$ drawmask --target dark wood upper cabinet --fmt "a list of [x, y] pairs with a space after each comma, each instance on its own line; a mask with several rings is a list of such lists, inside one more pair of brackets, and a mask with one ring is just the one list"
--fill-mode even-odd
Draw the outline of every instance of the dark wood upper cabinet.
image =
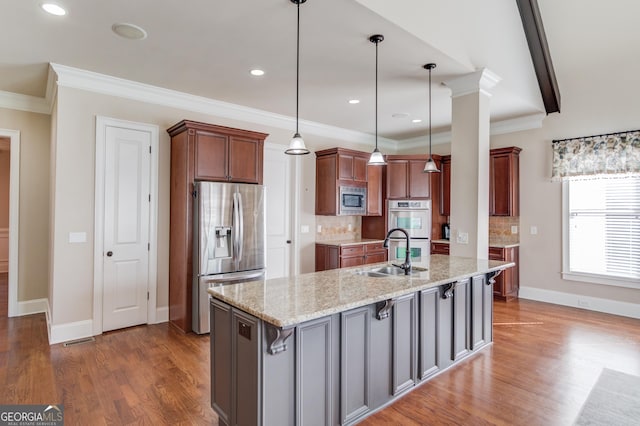
[[489, 194], [490, 198], [489, 207], [491, 216], [519, 216], [519, 154], [522, 149], [515, 147], [504, 148], [491, 150], [490, 159], [490, 177]]
[[337, 215], [339, 211], [339, 189], [340, 185], [367, 188], [367, 215], [377, 216], [382, 214], [383, 206], [382, 182], [383, 170], [380, 166], [368, 166], [369, 153], [341, 148], [333, 148], [316, 152], [316, 198], [315, 215]]
[[[451, 155], [442, 157], [440, 171], [441, 169], [440, 178], [440, 200], [439, 207], [441, 216], [450, 216], [450, 203], [451, 181]], [[435, 206], [432, 207], [435, 209]]]
[[192, 330], [192, 228], [193, 183], [197, 180], [251, 183], [261, 184], [263, 180], [263, 145], [267, 134], [219, 126], [187, 120], [183, 120], [167, 130], [171, 138], [170, 211], [169, 274], [169, 321], [185, 333]]
[[427, 157], [423, 155], [389, 155], [387, 158], [387, 199], [426, 199], [430, 198], [431, 192], [431, 186], [429, 173], [424, 173], [423, 171]]

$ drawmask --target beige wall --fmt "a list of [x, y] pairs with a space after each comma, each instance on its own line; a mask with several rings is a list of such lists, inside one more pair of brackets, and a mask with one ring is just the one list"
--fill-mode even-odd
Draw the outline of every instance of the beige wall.
[[19, 230], [18, 301], [23, 301], [43, 298], [47, 298], [48, 250], [47, 246], [48, 224], [47, 218], [49, 189], [48, 185], [49, 177], [49, 140], [50, 116], [46, 115], [19, 111], [0, 108], [0, 128], [20, 131], [20, 167]]
[[[170, 139], [165, 130], [183, 118], [268, 133], [267, 142], [284, 145], [289, 143], [293, 130], [283, 130], [248, 122], [223, 118], [73, 89], [61, 87], [58, 91], [56, 129], [54, 137], [53, 170], [52, 252], [51, 297], [53, 301], [52, 324], [56, 325], [91, 319], [93, 300], [93, 261], [95, 121], [97, 115], [113, 118], [158, 125], [160, 130], [159, 165], [159, 188], [157, 298], [157, 307], [168, 306], [169, 188], [170, 160]], [[314, 271], [315, 214], [315, 150], [338, 146], [367, 150], [367, 147], [346, 144], [342, 141], [302, 134], [312, 154], [297, 158], [302, 179], [299, 186], [300, 212], [299, 224], [309, 226], [311, 232], [300, 235], [299, 245], [301, 272]], [[71, 244], [67, 243], [69, 232], [86, 232], [88, 237], [85, 244]]]
[[10, 141], [9, 138], [0, 138], [0, 229], [9, 227], [9, 194], [10, 172], [10, 154], [9, 145]]

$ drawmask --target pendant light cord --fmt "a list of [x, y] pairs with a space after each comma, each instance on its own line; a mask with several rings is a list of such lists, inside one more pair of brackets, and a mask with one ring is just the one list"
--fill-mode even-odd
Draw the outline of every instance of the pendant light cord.
[[300, 52], [300, 3], [298, 0], [297, 5], [297, 37], [296, 60], [296, 134], [299, 134], [298, 124], [299, 118], [299, 66], [300, 58], [299, 60]]
[[432, 109], [431, 102], [431, 74], [432, 70], [433, 69], [429, 68], [429, 154], [430, 160], [432, 157], [432, 133], [431, 114]]
[[374, 42], [376, 46], [375, 67], [375, 146], [376, 152], [378, 149], [378, 47], [379, 41]]

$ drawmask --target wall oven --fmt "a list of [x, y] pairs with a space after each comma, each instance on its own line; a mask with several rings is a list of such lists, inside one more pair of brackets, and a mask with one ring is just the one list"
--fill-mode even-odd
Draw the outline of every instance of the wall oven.
[[367, 204], [366, 189], [365, 187], [361, 187], [339, 186], [339, 215], [366, 215]]
[[[410, 241], [410, 250], [412, 262], [428, 262], [430, 253], [431, 229], [431, 200], [388, 200], [388, 229], [399, 228], [405, 229], [409, 235]], [[396, 232], [390, 236], [389, 249], [389, 259], [393, 261], [404, 261], [406, 250], [406, 244], [404, 236], [401, 232]]]

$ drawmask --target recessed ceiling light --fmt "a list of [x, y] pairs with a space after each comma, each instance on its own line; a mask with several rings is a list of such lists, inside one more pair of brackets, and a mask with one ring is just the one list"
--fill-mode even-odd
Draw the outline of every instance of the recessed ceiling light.
[[413, 118], [412, 123], [418, 123], [422, 122], [422, 119], [414, 119]]
[[112, 31], [121, 37], [126, 38], [132, 40], [141, 40], [147, 38], [147, 32], [142, 28], [136, 25], [127, 23], [116, 23], [112, 25]]
[[391, 117], [396, 118], [405, 118], [409, 117], [409, 114], [407, 113], [395, 113], [391, 115], [393, 116]]
[[51, 14], [58, 16], [63, 16], [67, 13], [65, 9], [58, 5], [53, 3], [45, 3], [41, 5], [42, 9]]
[[263, 70], [259, 69], [254, 69], [250, 71], [251, 75], [256, 76], [261, 76], [265, 74], [265, 72]]
[[360, 103], [360, 100], [356, 99], [352, 99], [348, 101], [350, 105], [351, 104], [356, 104]]

